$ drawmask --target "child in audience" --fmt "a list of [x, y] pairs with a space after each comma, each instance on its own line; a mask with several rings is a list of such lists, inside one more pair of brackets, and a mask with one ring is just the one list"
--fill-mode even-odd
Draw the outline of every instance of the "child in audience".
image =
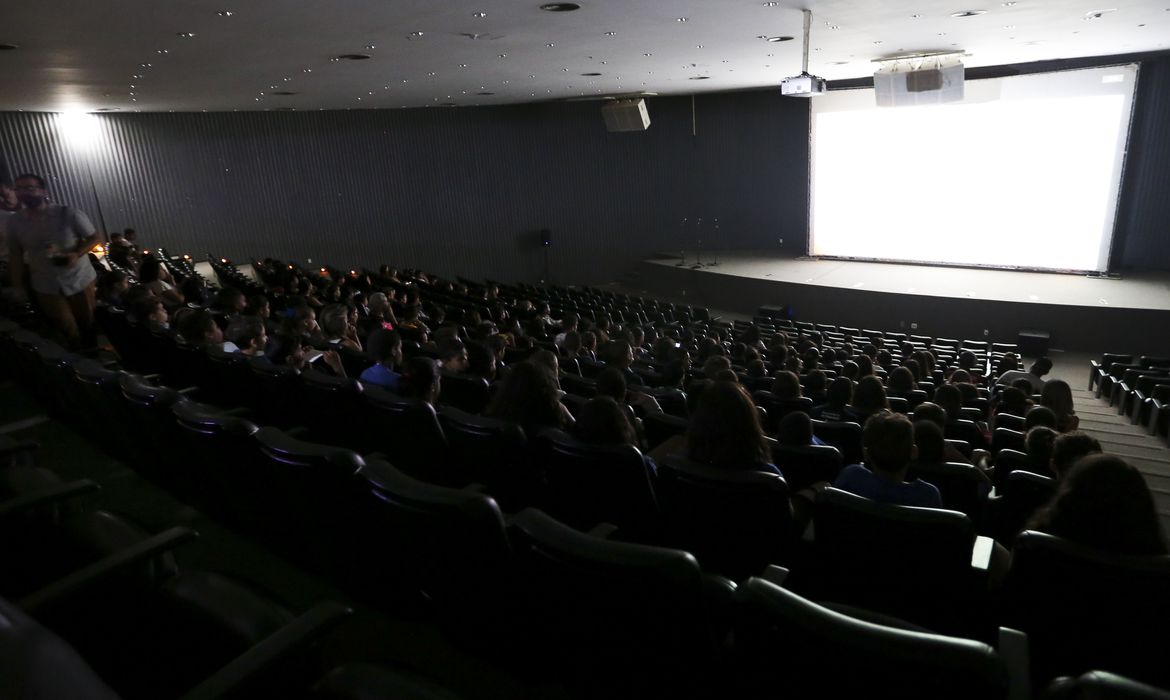
[[1071, 389], [1067, 382], [1057, 379], [1045, 381], [1041, 394], [1040, 404], [1052, 410], [1057, 419], [1057, 430], [1062, 433], [1074, 431], [1079, 425], [1079, 419], [1075, 412]]
[[865, 465], [856, 464], [847, 466], [833, 483], [835, 487], [881, 503], [896, 505], [942, 508], [941, 494], [935, 486], [917, 479], [907, 482], [906, 477], [909, 466], [916, 454], [914, 442], [914, 426], [905, 415], [887, 412], [873, 414], [865, 423], [863, 435]]
[[1062, 480], [1054, 499], [1031, 519], [1028, 528], [1056, 535], [1082, 545], [1109, 552], [1133, 555], [1166, 555], [1167, 549], [1151, 492], [1139, 471], [1119, 457], [1105, 454], [1094, 454], [1081, 459], [1074, 464]]
[[367, 354], [373, 364], [361, 373], [359, 382], [385, 387], [389, 391], [398, 393], [401, 375], [394, 369], [403, 365], [402, 340], [397, 332], [377, 327], [370, 334], [367, 344]]

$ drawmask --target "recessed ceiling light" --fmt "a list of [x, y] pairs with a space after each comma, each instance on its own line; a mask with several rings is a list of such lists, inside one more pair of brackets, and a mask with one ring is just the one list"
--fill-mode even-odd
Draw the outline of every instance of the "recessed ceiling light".
[[709, 76], [693, 76], [688, 79], [692, 80], [705, 80], [709, 79]]
[[643, 56], [648, 57], [650, 57], [654, 54], [650, 53], [643, 53]]
[[1115, 7], [1110, 9], [1088, 11], [1083, 18], [1086, 20], [1091, 20], [1098, 19], [1108, 13], [1114, 12], [1116, 11]]
[[614, 31], [608, 31], [604, 34], [607, 36], [614, 36], [618, 33]]
[[1011, 1], [1001, 3], [1003, 7], [1011, 7], [1016, 5], [1018, 3], [1013, 0]]
[[415, 37], [421, 37], [425, 34], [421, 31], [414, 31], [408, 36]]
[[922, 15], [918, 13], [916, 13], [911, 15], [911, 18], [916, 19], [921, 18]]
[[313, 69], [309, 68], [303, 68], [302, 71], [304, 73], [311, 73]]
[[957, 18], [964, 18], [968, 17], [979, 16], [987, 13], [987, 10], [965, 10], [952, 13], [950, 17]]
[[1014, 29], [1015, 27], [1015, 25], [1003, 25], [1003, 27], [1002, 28], [1006, 30]]
[[476, 12], [471, 15], [475, 18], [483, 18], [487, 16], [487, 12]]
[[160, 50], [156, 50], [156, 54], [163, 55], [163, 54], [167, 54], [170, 52], [166, 49], [158, 49]]
[[507, 54], [499, 54], [497, 57], [502, 59], [507, 57]]
[[772, 36], [770, 37], [766, 37], [766, 41], [774, 43], [789, 41], [793, 40], [794, 37], [790, 36]]
[[679, 17], [675, 19], [678, 22], [687, 22], [689, 18], [685, 17]]
[[459, 67], [462, 68], [467, 68], [468, 66], [468, 64], [459, 64]]
[[589, 72], [587, 73], [582, 73], [581, 75], [586, 77], [595, 76], [600, 76], [603, 74], [599, 72]]
[[152, 64], [148, 63], [140, 63], [139, 66], [140, 68], [144, 68], [148, 69], [152, 67]]
[[432, 77], [436, 75], [436, 72], [435, 72], [431, 71], [433, 72], [428, 72], [428, 76], [432, 76]]
[[339, 55], [330, 60], [336, 61], [345, 60], [353, 61], [366, 60], [372, 58], [367, 54], [363, 54], [353, 53], [351, 54], [345, 54]]
[[368, 50], [373, 50], [377, 48], [375, 44], [369, 44], [364, 47]]
[[217, 15], [223, 17], [230, 17], [234, 15], [234, 12], [229, 10], [222, 10], [217, 12]]
[[580, 9], [580, 5], [573, 3], [548, 3], [540, 6], [541, 10], [552, 12], [568, 12], [575, 11]]
[[551, 43], [546, 43], [545, 47], [554, 47], [555, 45], [554, 43], [550, 42]]
[[774, 7], [778, 5], [778, 3], [773, 1], [768, 1], [770, 2], [764, 2], [763, 5], [765, 7]]
[[879, 45], [883, 43], [883, 41], [881, 40], [876, 40], [872, 42], [876, 45]]
[[176, 35], [181, 38], [192, 38], [196, 36], [196, 34], [192, 32], [181, 32]]

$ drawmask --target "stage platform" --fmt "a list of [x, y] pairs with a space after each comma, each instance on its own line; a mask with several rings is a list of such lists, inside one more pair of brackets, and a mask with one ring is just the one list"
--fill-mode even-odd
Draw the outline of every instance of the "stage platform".
[[1051, 334], [1050, 348], [1082, 352], [1129, 352], [1137, 354], [1170, 354], [1170, 273], [1131, 273], [1116, 279], [1081, 275], [785, 257], [773, 251], [729, 251], [718, 254], [718, 265], [710, 265], [713, 255], [704, 251], [704, 266], [695, 268], [695, 251], [686, 251], [686, 266], [678, 266], [679, 255], [664, 255], [643, 261], [626, 285], [642, 288], [652, 295], [747, 314], [764, 305], [790, 305], [800, 320], [955, 338], [986, 339], [996, 342], [1015, 342], [1020, 331], [1043, 331]]

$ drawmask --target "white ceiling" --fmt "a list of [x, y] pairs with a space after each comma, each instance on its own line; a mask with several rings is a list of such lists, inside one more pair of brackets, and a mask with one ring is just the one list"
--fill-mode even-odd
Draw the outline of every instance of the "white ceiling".
[[[685, 94], [772, 86], [801, 69], [802, 4], [756, 0], [580, 0], [581, 10], [560, 13], [541, 11], [539, 0], [328, 0], [50, 0], [6, 4], [0, 24], [0, 42], [20, 47], [0, 53], [0, 110], [56, 111], [110, 109], [152, 111], [383, 108], [514, 103], [632, 93]], [[1170, 49], [1170, 1], [1104, 0], [1021, 0], [1014, 2], [939, 3], [935, 0], [814, 0], [806, 5], [813, 13], [809, 71], [831, 80], [871, 76], [875, 58], [910, 52], [963, 49], [967, 67]], [[368, 53], [368, 61], [331, 61], [331, 56]], [[985, 14], [960, 19], [950, 16], [960, 10], [986, 10]], [[794, 41], [772, 43], [757, 37], [793, 35]]]

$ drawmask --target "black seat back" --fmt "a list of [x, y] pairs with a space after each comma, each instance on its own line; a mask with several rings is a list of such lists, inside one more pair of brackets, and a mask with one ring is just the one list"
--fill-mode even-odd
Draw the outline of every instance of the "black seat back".
[[862, 463], [863, 458], [862, 435], [862, 427], [859, 423], [846, 421], [821, 421], [813, 420], [814, 435], [827, 444], [834, 446], [841, 452], [843, 461], [845, 465]]
[[932, 700], [943, 698], [978, 700], [1007, 697], [1009, 679], [1006, 667], [996, 651], [982, 642], [938, 635], [905, 625], [893, 626], [871, 623], [817, 604], [768, 581], [753, 577], [739, 587], [734, 598], [734, 632], [737, 675], [743, 683], [742, 697], [765, 697], [782, 690], [787, 698], [888, 698]]
[[817, 482], [833, 483], [843, 467], [842, 453], [837, 448], [829, 445], [787, 446], [774, 443], [771, 450], [773, 462], [782, 472], [791, 492], [797, 492]]
[[1161, 636], [1160, 627], [1170, 614], [1170, 556], [1125, 556], [1092, 549], [1046, 533], [1026, 531], [1014, 540], [1012, 566], [1005, 584], [1004, 622], [1029, 634], [1033, 680], [1039, 687], [1057, 675], [1077, 675], [1095, 669], [1110, 671], [1162, 687], [1170, 686], [1170, 671], [1161, 645], [1148, 642]]
[[601, 522], [607, 522], [617, 526], [624, 537], [635, 539], [656, 536], [659, 524], [659, 510], [652, 483], [652, 475], [639, 450], [631, 445], [603, 446], [584, 443], [559, 430], [546, 430], [533, 440], [537, 465], [544, 473], [545, 491], [541, 501], [545, 510], [572, 527], [587, 530]]
[[680, 457], [673, 457], [658, 466], [657, 492], [663, 516], [666, 543], [694, 554], [705, 571], [716, 572], [735, 580], [758, 574], [769, 564], [788, 565], [797, 544], [797, 528], [793, 520], [788, 487], [783, 477], [774, 474], [756, 471], [726, 471], [695, 463]]
[[360, 447], [355, 447], [363, 452], [374, 451], [386, 454], [395, 466], [415, 478], [433, 483], [450, 485], [458, 480], [458, 475], [452, 473], [447, 455], [447, 441], [434, 407], [419, 399], [401, 397], [381, 387], [368, 385], [363, 392], [364, 408], [355, 419], [362, 433]]
[[934, 485], [940, 492], [944, 508], [961, 512], [977, 523], [981, 520], [985, 496], [990, 487], [977, 468], [969, 463], [959, 462], [925, 463], [916, 462], [911, 464], [908, 477], [920, 479]]
[[537, 484], [528, 449], [528, 440], [522, 428], [516, 423], [465, 412], [450, 406], [443, 406], [438, 409], [439, 420], [447, 440], [452, 467], [458, 472], [458, 479], [466, 483], [476, 483], [484, 485], [489, 493], [508, 510], [516, 510], [519, 505], [529, 503], [535, 496]]

